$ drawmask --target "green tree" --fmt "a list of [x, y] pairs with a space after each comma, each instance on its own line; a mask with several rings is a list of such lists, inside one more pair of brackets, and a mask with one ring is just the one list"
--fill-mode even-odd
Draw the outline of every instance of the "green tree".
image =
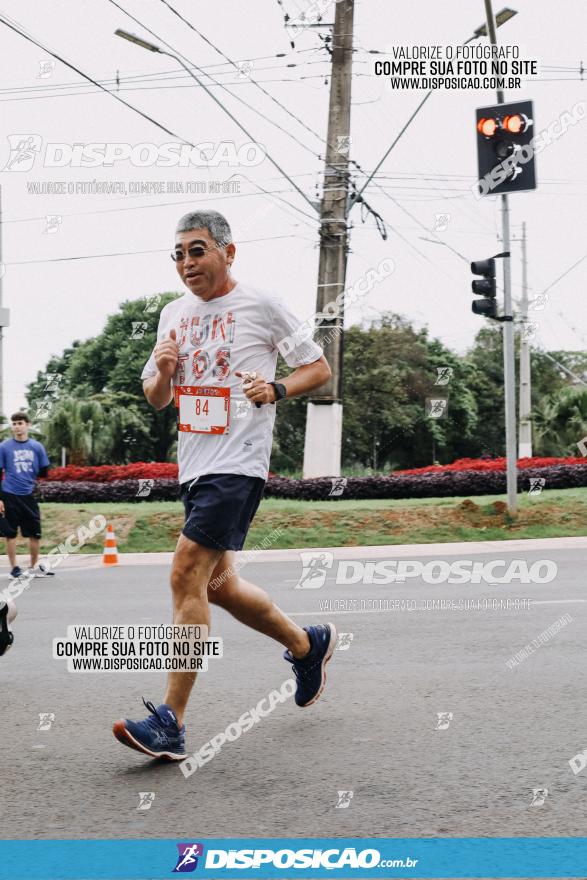
[[[103, 332], [83, 342], [75, 341], [62, 355], [51, 358], [46, 367], [28, 387], [27, 400], [32, 413], [48, 401], [51, 405], [47, 423], [39, 422], [39, 427], [55, 452], [63, 445], [75, 451], [74, 455], [96, 463], [102, 455], [102, 461], [117, 462], [134, 461], [146, 458], [161, 461], [167, 461], [176, 439], [176, 418], [172, 406], [158, 412], [148, 404], [143, 395], [140, 374], [153, 349], [160, 312], [164, 305], [176, 298], [178, 293], [162, 294], [155, 310], [149, 310], [151, 304], [144, 299], [123, 302], [118, 313], [108, 317]], [[93, 441], [91, 433], [80, 434], [81, 427], [76, 421], [81, 410], [72, 403], [70, 413], [65, 405], [67, 401], [95, 403], [101, 407], [102, 425], [97, 438]], [[66, 425], [69, 414], [73, 420], [70, 430]], [[69, 442], [59, 443], [58, 437], [69, 437]], [[98, 409], [94, 409], [93, 418], [98, 420]]]
[[[343, 447], [343, 465], [350, 469], [370, 468], [376, 470], [430, 464], [433, 459], [450, 460], [459, 452], [464, 441], [474, 439], [477, 423], [476, 401], [469, 389], [471, 369], [437, 340], [429, 340], [426, 330], [416, 331], [407, 319], [388, 313], [365, 327], [353, 325], [345, 333], [343, 402], [344, 406]], [[272, 460], [273, 470], [299, 470], [302, 466], [306, 407], [306, 399], [291, 400], [279, 410]], [[436, 420], [426, 416], [425, 398], [448, 398], [448, 418]], [[453, 371], [447, 386], [437, 386], [438, 367], [449, 367]], [[279, 377], [287, 374], [288, 367], [280, 363]]]
[[535, 452], [539, 455], [560, 457], [581, 455], [576, 444], [587, 435], [587, 386], [575, 386], [564, 388], [553, 395], [543, 397], [533, 409], [532, 416]]

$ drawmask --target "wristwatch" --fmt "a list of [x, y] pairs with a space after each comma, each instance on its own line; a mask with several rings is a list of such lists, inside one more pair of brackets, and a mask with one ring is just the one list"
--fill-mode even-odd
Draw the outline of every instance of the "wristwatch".
[[273, 382], [275, 381], [267, 383], [273, 387], [276, 395], [276, 400], [272, 402], [274, 406], [274, 404], [279, 401], [286, 398], [287, 392], [285, 385], [279, 382]]

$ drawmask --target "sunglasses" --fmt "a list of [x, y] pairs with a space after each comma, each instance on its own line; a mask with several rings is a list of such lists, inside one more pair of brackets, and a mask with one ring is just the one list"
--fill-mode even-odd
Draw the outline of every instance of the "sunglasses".
[[[195, 245], [188, 248], [187, 254], [191, 258], [201, 258], [211, 249], [200, 245]], [[170, 254], [172, 260], [177, 263], [185, 261], [186, 254], [178, 250]]]

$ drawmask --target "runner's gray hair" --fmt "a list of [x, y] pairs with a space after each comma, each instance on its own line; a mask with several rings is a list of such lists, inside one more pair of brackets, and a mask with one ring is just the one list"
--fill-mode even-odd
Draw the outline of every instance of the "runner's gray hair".
[[218, 212], [210, 210], [211, 211], [196, 211], [185, 214], [179, 221], [176, 228], [176, 233], [186, 232], [196, 229], [206, 229], [212, 238], [219, 247], [224, 247], [233, 242], [231, 229], [229, 224], [223, 215]]

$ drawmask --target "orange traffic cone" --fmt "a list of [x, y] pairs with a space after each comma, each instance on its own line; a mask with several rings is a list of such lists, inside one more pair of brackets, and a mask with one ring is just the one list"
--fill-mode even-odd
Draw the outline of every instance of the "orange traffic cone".
[[103, 564], [109, 565], [118, 564], [118, 560], [116, 540], [112, 524], [108, 524], [103, 553]]

